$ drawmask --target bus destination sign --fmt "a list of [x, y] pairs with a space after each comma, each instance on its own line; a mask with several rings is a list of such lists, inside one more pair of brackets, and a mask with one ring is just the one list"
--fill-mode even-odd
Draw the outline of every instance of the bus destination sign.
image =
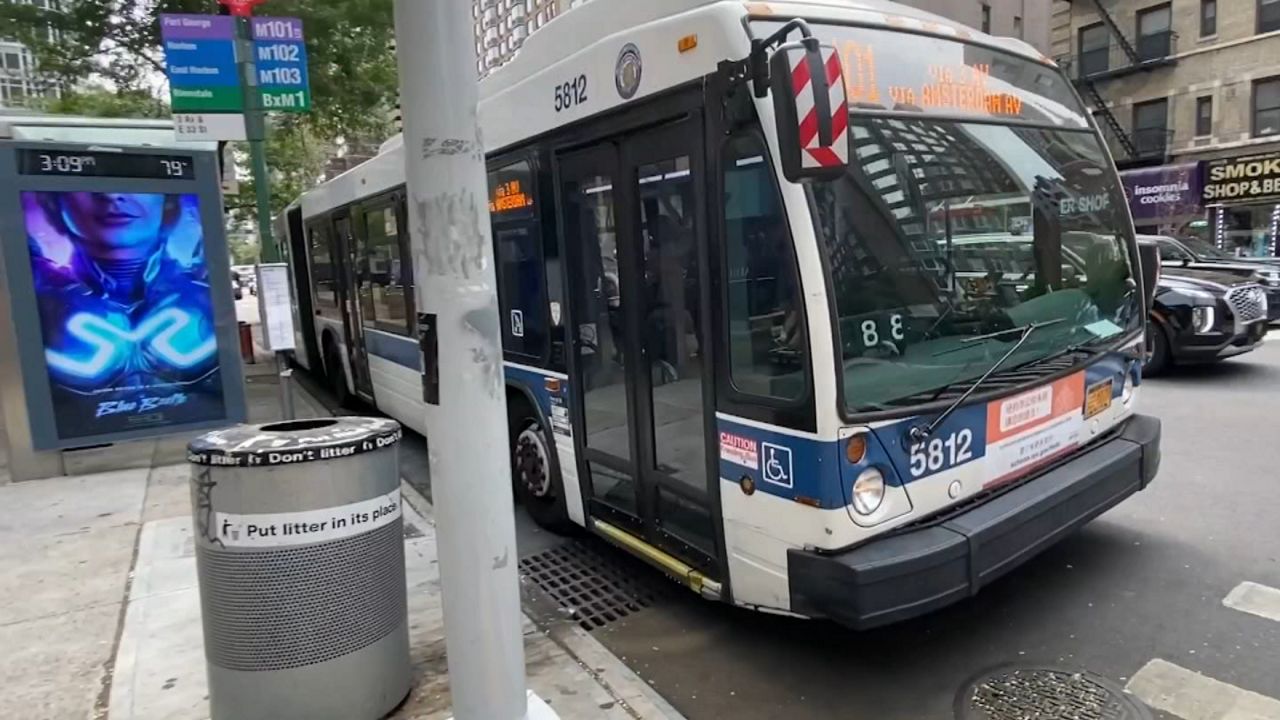
[[492, 193], [489, 205], [489, 209], [492, 214], [499, 214], [532, 208], [534, 204], [532, 196], [525, 191], [521, 179], [512, 179], [498, 184]]
[[[1052, 65], [987, 45], [955, 39], [886, 29], [830, 25], [814, 25], [814, 34], [839, 52], [847, 97], [852, 113], [891, 112], [1022, 122], [1083, 129], [1089, 128], [1088, 114], [1060, 70]], [[759, 21], [758, 36], [766, 35], [781, 24], [771, 21]]]

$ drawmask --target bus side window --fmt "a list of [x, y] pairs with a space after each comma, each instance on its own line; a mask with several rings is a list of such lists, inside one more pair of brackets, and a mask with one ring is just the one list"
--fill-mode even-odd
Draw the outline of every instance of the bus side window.
[[526, 159], [498, 169], [488, 174], [492, 231], [495, 248], [503, 346], [505, 351], [533, 358], [544, 358], [548, 348], [548, 308], [541, 233], [534, 196], [534, 180], [530, 164]]
[[806, 392], [805, 372], [808, 366], [808, 351], [803, 310], [789, 230], [767, 156], [759, 140], [749, 135], [730, 139], [724, 153], [724, 192], [726, 275], [730, 378], [734, 389], [748, 395], [785, 400], [801, 400]]

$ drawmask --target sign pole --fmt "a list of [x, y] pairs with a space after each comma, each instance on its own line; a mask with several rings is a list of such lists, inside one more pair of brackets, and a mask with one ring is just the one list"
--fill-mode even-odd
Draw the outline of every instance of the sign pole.
[[556, 717], [546, 704], [526, 691], [514, 517], [494, 254], [487, 208], [488, 188], [477, 115], [478, 87], [471, 4], [459, 1], [394, 0], [394, 20], [404, 122], [405, 173], [423, 374], [425, 410], [452, 706], [456, 720], [515, 720]]
[[254, 59], [254, 45], [251, 29], [251, 18], [247, 16], [236, 17], [237, 29], [237, 60], [240, 67], [245, 108], [246, 135], [249, 148], [255, 191], [256, 209], [261, 261], [269, 263], [279, 262], [281, 256], [271, 229], [269, 176], [265, 153], [265, 118]]

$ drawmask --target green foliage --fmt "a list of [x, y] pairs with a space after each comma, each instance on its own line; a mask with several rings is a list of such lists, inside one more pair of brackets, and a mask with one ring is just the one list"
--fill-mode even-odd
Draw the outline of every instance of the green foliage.
[[65, 92], [61, 98], [50, 99], [39, 106], [40, 110], [50, 113], [94, 117], [125, 118], [161, 118], [170, 116], [170, 109], [166, 102], [145, 91], [133, 90], [123, 90], [114, 92], [101, 88], [87, 88], [89, 89]]
[[[313, 108], [307, 115], [272, 115], [267, 152], [271, 172], [273, 212], [277, 212], [302, 191], [314, 185], [323, 170], [325, 156], [340, 139], [365, 138], [382, 139], [391, 132], [389, 117], [398, 91], [395, 57], [390, 45], [393, 37], [392, 0], [276, 0], [256, 8], [261, 15], [301, 17], [306, 35]], [[30, 49], [42, 73], [69, 90], [68, 96], [45, 106], [51, 112], [100, 116], [166, 116], [168, 103], [151, 98], [150, 88], [165, 70], [157, 17], [162, 13], [216, 13], [215, 0], [64, 0], [63, 13], [0, 0], [0, 28]], [[77, 90], [87, 81], [100, 82], [117, 90]], [[252, 184], [242, 184], [242, 201], [253, 197]]]
[[[299, 118], [282, 118], [270, 129], [266, 146], [267, 163], [270, 173], [269, 183], [272, 215], [277, 214], [302, 193], [316, 186], [321, 180], [333, 144], [324, 139], [307, 123]], [[255, 191], [254, 182], [250, 179], [240, 183], [239, 201], [234, 207], [244, 209], [251, 208], [254, 203]], [[250, 166], [247, 144], [238, 143], [236, 147], [237, 165], [246, 168]]]
[[244, 234], [228, 235], [228, 249], [232, 265], [250, 265], [258, 262], [260, 249], [256, 239]]

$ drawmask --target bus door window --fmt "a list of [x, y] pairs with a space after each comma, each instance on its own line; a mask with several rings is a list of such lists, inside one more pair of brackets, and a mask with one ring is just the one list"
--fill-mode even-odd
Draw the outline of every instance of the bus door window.
[[313, 224], [308, 227], [307, 232], [310, 242], [311, 270], [314, 292], [316, 313], [323, 317], [339, 320], [341, 319], [332, 255], [331, 238], [326, 228], [320, 224]]
[[573, 319], [577, 326], [577, 371], [582, 392], [584, 443], [587, 449], [593, 495], [609, 505], [635, 515], [637, 508], [634, 480], [629, 471], [631, 460], [631, 429], [625, 367], [623, 309], [619, 270], [614, 186], [612, 176], [585, 174], [564, 179], [561, 196], [566, 254], [578, 263], [573, 279]]
[[684, 156], [638, 167], [638, 180], [643, 278], [642, 338], [653, 403], [654, 444], [653, 467], [700, 489], [705, 487], [705, 448], [703, 423], [702, 354], [699, 318], [700, 283], [693, 179], [688, 156]]
[[788, 230], [768, 163], [759, 141], [751, 136], [733, 139], [726, 148], [724, 163], [724, 201], [729, 371], [733, 388], [742, 394], [782, 400], [801, 400], [806, 390], [807, 346], [804, 317]]
[[411, 292], [405, 281], [401, 252], [399, 224], [395, 205], [389, 204], [366, 212], [364, 218], [365, 229], [364, 233], [365, 269], [368, 285], [367, 295], [363, 288], [366, 279], [362, 278], [361, 297], [365, 326], [406, 336], [410, 331], [409, 296]]
[[[374, 328], [375, 318], [373, 304], [372, 285], [369, 262], [369, 238], [367, 232], [357, 224], [356, 232], [346, 231], [350, 247], [351, 275], [360, 323], [369, 328]], [[353, 217], [359, 217], [354, 210]]]

